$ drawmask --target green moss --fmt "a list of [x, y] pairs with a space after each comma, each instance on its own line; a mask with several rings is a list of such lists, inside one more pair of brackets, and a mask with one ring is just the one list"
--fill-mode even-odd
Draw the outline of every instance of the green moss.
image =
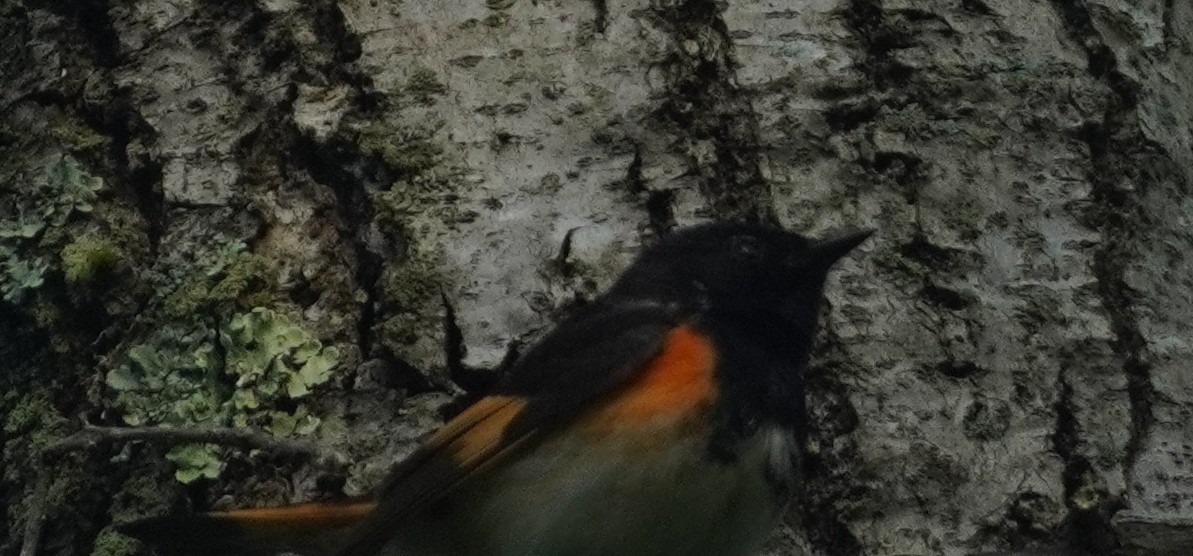
[[[45, 297], [39, 296], [35, 296], [28, 305], [28, 313], [39, 328], [49, 330], [57, 326], [62, 321], [63, 313], [61, 307]], [[53, 344], [61, 340], [57, 335], [50, 341]], [[56, 352], [60, 353], [64, 352], [56, 348]]]
[[381, 279], [382, 297], [390, 310], [379, 322], [377, 328], [377, 340], [400, 357], [415, 360], [423, 360], [427, 355], [440, 353], [442, 338], [436, 337], [435, 332], [441, 330], [440, 286], [444, 280], [440, 273], [441, 265], [436, 264], [436, 254], [420, 251], [413, 245], [412, 250], [402, 264], [389, 268]]
[[441, 267], [435, 254], [416, 251], [409, 254], [403, 264], [394, 267], [385, 275], [382, 285], [386, 299], [395, 305], [397, 312], [402, 312], [410, 308], [422, 306], [430, 300], [437, 304], [442, 278], [439, 273]]
[[436, 126], [425, 129], [391, 128], [379, 123], [368, 123], [357, 129], [354, 139], [363, 152], [376, 157], [395, 171], [395, 181], [389, 189], [374, 196], [373, 203], [377, 220], [387, 230], [405, 230], [412, 220], [435, 221], [450, 223], [469, 222], [479, 215], [474, 211], [462, 209], [454, 200], [468, 184], [461, 176], [463, 171], [450, 163], [442, 146], [433, 140]]
[[164, 311], [167, 316], [177, 318], [184, 318], [201, 312], [210, 302], [209, 295], [210, 286], [205, 279], [193, 278], [185, 281], [166, 297], [164, 301]]
[[443, 151], [441, 146], [431, 141], [428, 134], [400, 130], [396, 132], [377, 126], [371, 126], [361, 131], [358, 141], [362, 151], [378, 157], [400, 174], [400, 179], [406, 180], [423, 174], [441, 163]]
[[55, 119], [50, 130], [51, 137], [74, 152], [87, 151], [109, 143], [109, 138], [99, 133], [79, 120], [63, 115]]
[[[392, 170], [393, 182], [391, 186], [371, 199], [377, 221], [384, 230], [398, 232], [410, 228], [412, 223], [434, 221], [451, 224], [474, 220], [479, 214], [474, 211], [461, 208], [456, 198], [474, 182], [465, 178], [470, 171], [461, 165], [455, 164], [449, 151], [438, 137], [445, 124], [441, 121], [430, 121], [424, 125], [412, 126], [394, 123], [383, 117], [362, 118], [358, 115], [347, 119], [342, 127], [345, 131], [343, 139], [356, 145], [361, 153], [373, 158]], [[423, 72], [422, 78], [417, 71], [413, 80], [429, 85], [432, 81], [429, 73]], [[430, 86], [431, 91], [438, 87]]]
[[1092, 470], [1087, 470], [1080, 474], [1079, 481], [1069, 497], [1069, 502], [1072, 507], [1081, 511], [1093, 511], [1107, 501], [1109, 497], [1109, 491], [1102, 477]]
[[957, 232], [962, 240], [969, 241], [974, 241], [982, 235], [982, 226], [986, 216], [980, 203], [972, 194], [965, 190], [960, 190], [945, 195], [939, 205], [943, 209], [941, 213], [943, 220], [949, 229]]
[[[127, 352], [126, 363], [109, 372], [106, 380], [122, 418], [131, 425], [183, 425], [256, 426], [278, 435], [311, 434], [320, 422], [304, 405], [293, 403], [330, 380], [341, 355], [335, 347], [324, 346], [289, 317], [261, 307], [250, 311], [234, 315], [216, 329], [201, 322], [166, 327]], [[183, 482], [218, 476], [222, 461], [214, 447], [191, 445], [174, 448], [167, 457], [177, 465], [176, 477]]]
[[96, 216], [104, 223], [103, 234], [113, 245], [118, 246], [125, 259], [140, 260], [149, 254], [149, 243], [147, 226], [144, 218], [135, 210], [126, 205], [115, 202], [102, 202], [96, 206]]
[[274, 269], [274, 263], [265, 257], [253, 253], [243, 252], [236, 255], [222, 273], [210, 277], [214, 278], [208, 293], [209, 299], [214, 302], [221, 303], [230, 303], [236, 300], [245, 298], [250, 295], [263, 293], [267, 290], [270, 279], [270, 274]]
[[[40, 470], [39, 465], [42, 449], [67, 435], [69, 423], [51, 403], [50, 387], [20, 393], [10, 392], [0, 395], [0, 414], [2, 431], [0, 435], [4, 440], [0, 445], [3, 451], [0, 463], [0, 481], [16, 485], [25, 485], [24, 497], [30, 495], [34, 486], [32, 480]], [[24, 503], [19, 488], [14, 491], [11, 499], [15, 508]], [[62, 478], [67, 484], [57, 487], [60, 489], [70, 485], [65, 472]], [[57, 490], [49, 495], [60, 494]]]
[[128, 463], [132, 466], [128, 476], [118, 490], [119, 494], [113, 498], [109, 510], [114, 522], [125, 522], [149, 516], [161, 515], [169, 512], [175, 499], [176, 492], [162, 488], [158, 464], [147, 460]]
[[45, 507], [51, 511], [69, 514], [75, 506], [75, 501], [85, 498], [84, 494], [92, 485], [88, 484], [91, 478], [86, 471], [75, 469], [62, 469], [63, 466], [59, 466], [59, 472], [48, 485], [45, 498]]
[[267, 305], [271, 299], [271, 287], [275, 265], [271, 259], [247, 251], [244, 242], [234, 242], [220, 249], [211, 265], [204, 271], [191, 273], [164, 301], [164, 309], [169, 317], [184, 318], [216, 308], [248, 309], [254, 306]]
[[121, 257], [118, 248], [108, 240], [94, 236], [85, 236], [70, 243], [61, 250], [62, 269], [65, 277], [68, 282], [76, 284], [87, 284], [93, 281], [97, 276], [114, 268]]
[[20, 396], [13, 394], [6, 395], [7, 399], [3, 405], [8, 410], [3, 425], [3, 429], [7, 436], [16, 436], [26, 434], [51, 421], [58, 416], [51, 403], [47, 393], [40, 391], [36, 391]]
[[419, 68], [413, 71], [402, 92], [416, 102], [423, 105], [430, 105], [435, 103], [435, 97], [443, 95], [447, 92], [447, 88], [438, 78], [435, 72], [428, 68]]
[[139, 549], [139, 543], [135, 540], [131, 538], [120, 534], [110, 529], [106, 529], [94, 540], [91, 556], [126, 556], [137, 554]]

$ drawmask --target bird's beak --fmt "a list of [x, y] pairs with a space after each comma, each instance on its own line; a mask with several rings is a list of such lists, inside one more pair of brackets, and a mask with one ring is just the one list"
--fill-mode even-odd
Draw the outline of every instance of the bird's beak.
[[819, 241], [812, 246], [812, 259], [817, 261], [826, 269], [832, 265], [862, 243], [874, 233], [873, 228], [854, 232], [841, 234], [831, 238]]

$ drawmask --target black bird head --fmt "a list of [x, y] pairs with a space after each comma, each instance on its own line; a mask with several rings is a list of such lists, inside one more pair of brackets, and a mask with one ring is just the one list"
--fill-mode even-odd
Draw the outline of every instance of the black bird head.
[[818, 240], [770, 227], [750, 224], [717, 223], [680, 230], [648, 247], [606, 296], [613, 303], [629, 300], [668, 304], [679, 319], [689, 320], [718, 339], [721, 377], [726, 403], [720, 404], [720, 422], [712, 452], [732, 461], [738, 440], [747, 437], [760, 420], [770, 420], [792, 428], [800, 440], [806, 435], [802, 371], [812, 351], [826, 276], [833, 264], [872, 235], [869, 230]]
[[832, 265], [871, 235], [872, 230], [846, 234], [826, 240], [816, 240], [776, 228], [759, 225], [735, 223], [715, 223], [681, 230], [661, 239], [645, 251], [614, 287], [611, 294], [635, 298], [664, 298], [686, 305], [699, 304], [697, 312], [737, 321], [755, 322], [759, 325], [777, 325], [809, 334], [814, 330], [825, 278]]

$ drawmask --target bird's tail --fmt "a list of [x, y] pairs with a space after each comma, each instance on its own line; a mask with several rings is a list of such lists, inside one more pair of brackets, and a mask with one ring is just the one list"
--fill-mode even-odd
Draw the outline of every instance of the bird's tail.
[[273, 508], [249, 509], [184, 516], [155, 517], [118, 525], [117, 530], [158, 548], [158, 554], [173, 556], [210, 555], [235, 556], [272, 556], [283, 553], [293, 553], [305, 556], [329, 556], [335, 554], [355, 524], [361, 521], [375, 507], [372, 501], [353, 500], [327, 503], [309, 503]]

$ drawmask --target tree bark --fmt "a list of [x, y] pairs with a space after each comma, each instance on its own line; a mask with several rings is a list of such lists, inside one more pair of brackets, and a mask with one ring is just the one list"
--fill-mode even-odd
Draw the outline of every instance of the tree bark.
[[[568, 310], [605, 289], [642, 245], [678, 226], [723, 219], [763, 221], [815, 236], [846, 228], [877, 227], [878, 235], [832, 275], [820, 347], [808, 373], [812, 434], [806, 491], [769, 547], [770, 554], [1179, 554], [1193, 544], [1193, 383], [1189, 379], [1193, 231], [1193, 5], [1177, 0], [828, 0], [778, 1], [342, 0], [215, 2], [192, 0], [0, 0], [0, 152], [0, 448], [0, 555], [17, 555], [28, 523], [37, 524], [41, 554], [135, 554], [141, 549], [106, 528], [112, 521], [169, 511], [277, 503], [366, 491], [469, 393], [481, 392], [519, 350]], [[168, 451], [158, 443], [100, 444], [41, 463], [40, 451], [80, 429], [79, 418], [90, 425], [251, 426], [349, 457], [347, 469], [206, 445]]]

